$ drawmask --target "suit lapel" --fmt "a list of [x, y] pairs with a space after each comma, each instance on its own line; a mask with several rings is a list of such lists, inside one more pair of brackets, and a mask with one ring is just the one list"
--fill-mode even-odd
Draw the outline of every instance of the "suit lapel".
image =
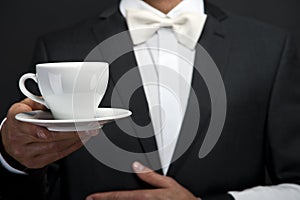
[[[201, 146], [195, 146], [197, 140], [201, 140], [201, 145], [206, 135], [211, 116], [211, 109], [212, 103], [207, 88], [206, 84], [200, 74], [194, 69], [192, 81], [192, 87], [195, 92], [195, 97], [192, 92], [188, 102], [187, 111], [182, 126], [179, 137], [169, 170], [167, 176], [175, 176], [188, 157], [198, 158], [198, 155], [190, 155], [189, 153], [192, 148], [197, 148], [197, 152], [199, 152]], [[228, 56], [230, 51], [230, 42], [222, 25], [222, 21], [226, 19], [226, 15], [217, 8], [206, 2], [206, 12], [208, 16], [203, 32], [199, 41], [200, 45], [207, 51], [217, 66], [224, 81], [226, 76]], [[194, 105], [199, 103], [200, 113], [200, 121], [194, 121], [195, 114]], [[195, 60], [195, 66], [200, 66], [201, 62], [199, 52], [197, 50]], [[194, 123], [198, 123], [198, 130], [196, 135], [191, 135], [196, 131], [192, 129], [197, 127]], [[182, 150], [183, 152], [188, 144], [189, 147], [182, 156]], [[189, 140], [194, 138], [194, 141]]]
[[[110, 77], [114, 88], [117, 93], [123, 108], [129, 107], [133, 114], [131, 115], [132, 122], [129, 117], [125, 122], [132, 125], [129, 131], [133, 131], [138, 139], [144, 152], [154, 152], [145, 155], [148, 162], [147, 164], [154, 169], [160, 169], [161, 167], [159, 156], [157, 152], [157, 147], [155, 139], [154, 132], [149, 113], [149, 108], [144, 91], [142, 82], [133, 50], [132, 42], [128, 33], [125, 20], [119, 12], [114, 12], [113, 14], [108, 16], [104, 23], [108, 23], [106, 25], [101, 23], [94, 26], [93, 31], [99, 43], [108, 38], [117, 34], [119, 35], [116, 40], [112, 39], [107, 44], [103, 43], [100, 46], [100, 51], [104, 61], [110, 62]], [[126, 84], [119, 84], [118, 81], [126, 79]], [[108, 27], [104, 32], [103, 27]], [[113, 107], [121, 105], [110, 105]], [[157, 171], [161, 173], [161, 169]], [[125, 85], [126, 89], [123, 89]]]

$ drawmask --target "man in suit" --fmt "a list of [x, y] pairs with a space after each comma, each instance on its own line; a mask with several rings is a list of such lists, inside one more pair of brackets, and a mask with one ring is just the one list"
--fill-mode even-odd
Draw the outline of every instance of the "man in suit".
[[[300, 127], [297, 121], [300, 117], [300, 91], [296, 88], [300, 83], [300, 69], [294, 47], [288, 34], [278, 29], [262, 23], [228, 14], [222, 10], [206, 2], [204, 6], [205, 10], [201, 13], [203, 2], [199, 0], [174, 0], [162, 1], [148, 0], [142, 3], [137, 0], [121, 0], [120, 9], [116, 8], [104, 11], [97, 19], [92, 19], [59, 33], [50, 34], [40, 39], [37, 46], [34, 63], [83, 60], [99, 43], [117, 34], [130, 29], [129, 9], [144, 9], [166, 18], [172, 18], [187, 10], [207, 15], [203, 28], [199, 20], [198, 41], [214, 60], [223, 79], [227, 98], [227, 114], [222, 134], [212, 151], [205, 158], [199, 158], [198, 154], [204, 140], [212, 115], [210, 94], [203, 77], [195, 70], [190, 73], [190, 82], [201, 111], [201, 120], [197, 120], [197, 133], [186, 151], [176, 159], [172, 159], [176, 153], [177, 146], [171, 155], [171, 161], [165, 161], [163, 156], [170, 157], [168, 152], [159, 153], [148, 159], [146, 152], [156, 152], [161, 141], [153, 133], [156, 128], [154, 115], [151, 110], [148, 90], [145, 86], [136, 90], [130, 100], [129, 108], [133, 113], [132, 120], [141, 126], [147, 126], [146, 135], [152, 133], [149, 137], [139, 137], [141, 133], [137, 131], [136, 138], [124, 133], [115, 122], [105, 125], [101, 132], [76, 133], [72, 132], [62, 133], [49, 131], [44, 128], [17, 121], [14, 117], [17, 113], [45, 108], [27, 99], [13, 105], [8, 112], [7, 118], [2, 127], [1, 161], [8, 171], [1, 171], [6, 185], [1, 186], [3, 198], [41, 199], [45, 198], [78, 200], [86, 198], [93, 199], [205, 199], [223, 200], [228, 199], [300, 199], [300, 161], [298, 157], [300, 150]], [[126, 44], [131, 44], [132, 52], [125, 54], [110, 64], [110, 77], [109, 85], [101, 106], [113, 107], [112, 98], [115, 85], [123, 76], [135, 66], [141, 65], [142, 56], [136, 50], [139, 45], [149, 44], [151, 38], [136, 44], [135, 39], [130, 33]], [[187, 98], [186, 113], [177, 130], [176, 145], [179, 146], [185, 143], [185, 138], [191, 133], [189, 128], [194, 122], [193, 98]], [[118, 170], [98, 160], [89, 153], [88, 145], [99, 145], [98, 152], [110, 155], [113, 162], [132, 162], [133, 172]], [[146, 155], [136, 159], [155, 170], [155, 172], [133, 160], [123, 159], [107, 148], [108, 141], [125, 150]], [[154, 33], [154, 43], [165, 36], [171, 40], [172, 35], [164, 35], [170, 27], [167, 23]], [[187, 49], [196, 64], [199, 49], [187, 44]], [[135, 72], [135, 81], [142, 85], [144, 75], [141, 70]], [[266, 186], [265, 175], [267, 169], [273, 186]], [[127, 91], [118, 90], [121, 100]], [[104, 52], [100, 60], [107, 60], [109, 56]], [[81, 148], [84, 142], [89, 141], [86, 148]], [[156, 165], [162, 165], [160, 170]]]

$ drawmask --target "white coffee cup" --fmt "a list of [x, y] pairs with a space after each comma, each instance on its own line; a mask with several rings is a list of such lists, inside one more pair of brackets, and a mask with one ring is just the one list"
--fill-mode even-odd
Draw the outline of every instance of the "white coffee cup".
[[[30, 73], [24, 74], [19, 81], [19, 87], [24, 95], [33, 100], [44, 105], [50, 109], [55, 119], [90, 119], [95, 117], [96, 110], [98, 107], [105, 93], [108, 84], [109, 72], [108, 63], [102, 62], [63, 62], [59, 63], [45, 63], [36, 65], [36, 74]], [[42, 96], [42, 98], [33, 94], [25, 88], [25, 81], [28, 79], [32, 79], [37, 83]]]

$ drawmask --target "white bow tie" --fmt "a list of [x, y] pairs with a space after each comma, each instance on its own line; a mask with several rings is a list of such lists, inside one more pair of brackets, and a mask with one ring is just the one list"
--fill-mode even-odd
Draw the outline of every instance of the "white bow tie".
[[179, 16], [173, 19], [166, 17], [161, 17], [151, 12], [145, 10], [133, 9], [127, 9], [126, 18], [130, 34], [134, 45], [137, 45], [145, 42], [152, 37], [159, 28], [166, 27], [172, 27], [178, 41], [179, 42], [184, 45], [191, 49], [194, 49], [200, 36], [204, 26], [206, 19], [206, 14], [190, 13], [186, 13]]

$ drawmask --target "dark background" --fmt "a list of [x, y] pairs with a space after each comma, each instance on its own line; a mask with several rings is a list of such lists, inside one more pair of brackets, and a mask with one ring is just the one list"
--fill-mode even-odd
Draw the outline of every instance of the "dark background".
[[[46, 33], [64, 28], [90, 17], [95, 17], [106, 7], [118, 2], [118, 0], [28, 0], [24, 1], [14, 0], [0, 0], [0, 76], [1, 91], [0, 106], [0, 121], [6, 114], [7, 110], [12, 103], [18, 101], [20, 97], [20, 93], [18, 87], [18, 80], [22, 74], [28, 72], [33, 50], [37, 37]], [[300, 4], [300, 0], [208, 0], [233, 13], [254, 18], [269, 23], [287, 30], [294, 34], [299, 50], [300, 48], [300, 11], [299, 13]]]

